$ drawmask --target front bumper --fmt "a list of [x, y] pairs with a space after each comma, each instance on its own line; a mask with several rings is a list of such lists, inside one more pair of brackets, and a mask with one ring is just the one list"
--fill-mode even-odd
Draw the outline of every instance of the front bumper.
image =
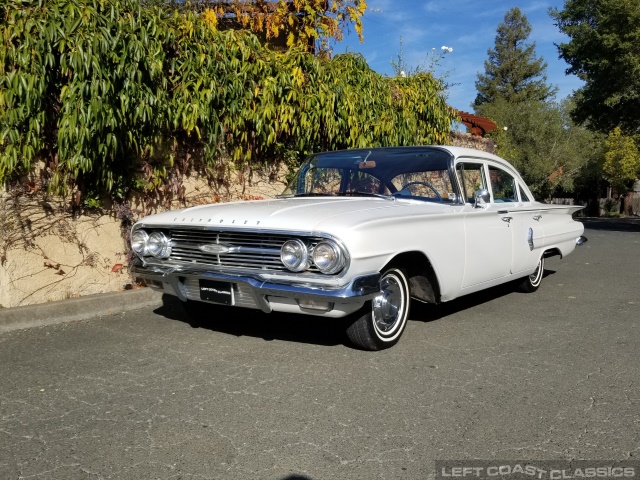
[[267, 282], [258, 278], [246, 275], [217, 273], [184, 267], [148, 265], [137, 264], [132, 267], [132, 273], [137, 278], [143, 279], [151, 288], [175, 295], [183, 301], [192, 300], [201, 301], [193, 286], [200, 279], [212, 280], [231, 283], [243, 299], [237, 306], [257, 308], [265, 312], [279, 311], [341, 317], [359, 309], [364, 303], [380, 293], [380, 274], [372, 274], [358, 277], [343, 287], [329, 287], [316, 285]]

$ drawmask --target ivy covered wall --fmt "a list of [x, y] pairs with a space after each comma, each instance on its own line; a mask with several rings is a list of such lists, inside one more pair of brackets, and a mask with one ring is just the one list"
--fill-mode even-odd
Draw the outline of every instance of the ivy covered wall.
[[253, 34], [241, 31], [219, 31], [206, 15], [162, 8], [134, 0], [5, 0], [0, 7], [0, 185], [34, 172], [39, 161], [38, 179], [49, 192], [71, 195], [77, 205], [105, 196], [125, 199], [132, 191], [162, 197], [180, 197], [182, 177], [193, 168], [214, 178], [228, 178], [229, 172], [252, 164], [279, 162], [295, 165], [309, 152], [354, 147], [445, 143], [453, 117], [446, 104], [443, 83], [426, 73], [404, 78], [389, 78], [372, 71], [361, 56], [348, 54], [324, 60], [297, 49], [276, 53], [263, 46]]

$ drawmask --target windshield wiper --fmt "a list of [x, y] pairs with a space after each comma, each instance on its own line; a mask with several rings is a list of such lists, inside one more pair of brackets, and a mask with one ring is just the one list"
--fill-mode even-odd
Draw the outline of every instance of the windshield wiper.
[[335, 196], [335, 194], [333, 193], [318, 193], [310, 192], [308, 193], [303, 193], [289, 194], [277, 195], [276, 198], [287, 198], [302, 197], [306, 197], [327, 196]]
[[390, 195], [376, 193], [359, 191], [349, 191], [345, 192], [342, 192], [337, 195], [344, 196], [354, 196], [375, 197], [394, 201], [397, 199]]

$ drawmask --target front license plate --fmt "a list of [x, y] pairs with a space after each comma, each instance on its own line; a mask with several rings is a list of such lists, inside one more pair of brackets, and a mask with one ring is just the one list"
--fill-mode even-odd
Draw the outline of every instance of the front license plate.
[[200, 296], [201, 300], [209, 301], [229, 305], [234, 305], [234, 291], [233, 293], [232, 283], [209, 280], [201, 279], [199, 281]]

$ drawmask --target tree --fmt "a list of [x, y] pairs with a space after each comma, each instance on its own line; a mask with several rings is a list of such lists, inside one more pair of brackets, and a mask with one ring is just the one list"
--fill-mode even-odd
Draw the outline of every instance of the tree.
[[640, 150], [632, 137], [623, 135], [620, 127], [616, 127], [608, 136], [605, 143], [605, 159], [603, 169], [606, 178], [614, 189], [621, 193], [625, 193], [633, 183], [635, 179], [640, 176]]
[[181, 8], [192, 9], [215, 15], [220, 23], [232, 16], [241, 27], [257, 34], [262, 34], [268, 39], [277, 38], [285, 34], [287, 46], [307, 46], [312, 42], [319, 41], [321, 49], [327, 50], [329, 40], [342, 40], [344, 29], [353, 24], [361, 42], [363, 39], [363, 27], [361, 19], [367, 8], [367, 0], [195, 0], [186, 3], [179, 0], [168, 0], [172, 4]]
[[547, 65], [542, 58], [536, 58], [535, 43], [526, 43], [532, 28], [526, 18], [518, 8], [513, 8], [505, 14], [504, 22], [498, 26], [494, 49], [488, 51], [489, 58], [485, 63], [485, 74], [479, 74], [476, 86], [478, 92], [474, 105], [476, 112], [495, 121], [499, 128], [492, 135], [496, 141], [498, 153], [511, 161], [521, 173], [537, 198], [546, 198], [558, 193], [565, 194], [574, 190], [576, 182], [580, 183], [586, 169], [584, 165], [602, 165], [602, 138], [577, 125], [571, 120], [570, 113], [574, 107], [572, 97], [558, 104], [553, 101], [557, 88], [548, 84], [545, 73]]
[[477, 112], [482, 114], [481, 109], [483, 105], [493, 103], [500, 98], [511, 103], [527, 101], [546, 101], [553, 98], [558, 89], [548, 85], [545, 72], [547, 66], [542, 57], [537, 58], [535, 52], [535, 42], [527, 45], [526, 41], [531, 32], [531, 27], [526, 17], [516, 6], [505, 14], [504, 22], [499, 24], [495, 41], [495, 48], [488, 50], [489, 59], [484, 62], [485, 74], [479, 74], [476, 82], [477, 96], [473, 105]]
[[601, 137], [583, 128], [572, 123], [570, 116], [572, 105], [571, 98], [559, 104], [537, 101], [521, 102], [516, 109], [513, 104], [499, 98], [496, 102], [484, 106], [485, 113], [497, 123], [499, 128], [492, 135], [497, 145], [497, 153], [510, 160], [519, 171], [537, 198], [547, 198], [559, 192], [573, 192], [575, 182], [583, 173], [586, 163], [597, 163], [601, 155]]
[[574, 120], [586, 123], [592, 128], [608, 133], [619, 125], [623, 132], [632, 133], [640, 132], [640, 30], [640, 2], [636, 0], [566, 0], [563, 10], [553, 9], [550, 12], [560, 30], [569, 37], [569, 41], [558, 46], [559, 54], [570, 66], [567, 73], [576, 75], [586, 83], [578, 91]]

